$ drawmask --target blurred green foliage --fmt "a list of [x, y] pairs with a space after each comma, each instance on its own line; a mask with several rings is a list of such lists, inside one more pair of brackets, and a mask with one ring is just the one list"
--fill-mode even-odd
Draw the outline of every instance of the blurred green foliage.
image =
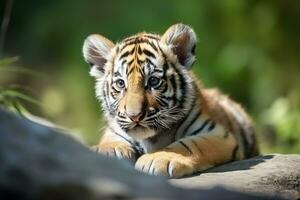
[[[76, 129], [90, 143], [96, 143], [100, 135], [99, 130], [103, 125], [99, 104], [96, 100], [94, 93], [94, 80], [88, 76], [89, 67], [83, 61], [81, 53], [83, 41], [89, 34], [99, 33], [114, 41], [118, 41], [127, 36], [142, 31], [162, 33], [171, 25], [178, 22], [182, 22], [191, 25], [195, 30], [198, 36], [197, 59], [193, 69], [206, 86], [219, 88], [236, 100], [242, 103], [252, 115], [258, 127], [263, 152], [274, 152], [299, 153], [300, 131], [300, 20], [300, 2], [292, 0], [278, 0], [274, 1], [264, 0], [205, 0], [201, 1], [193, 0], [186, 1], [178, 0], [153, 1], [125, 0], [91, 0], [87, 1], [81, 0], [76, 1], [68, 0], [46, 0], [42, 1], [34, 0], [15, 0], [13, 8], [4, 50], [5, 54], [0, 56], [20, 56], [20, 65], [47, 75], [42, 78], [34, 78], [20, 74], [15, 74], [11, 76], [1, 76], [0, 84], [15, 82], [30, 88], [30, 94], [34, 96], [41, 102], [41, 106], [25, 105], [31, 112], [48, 118], [59, 124]], [[0, 13], [3, 13], [5, 1], [0, 2]]]
[[[39, 102], [35, 99], [27, 94], [26, 93], [26, 88], [21, 85], [14, 84], [12, 83], [4, 84], [0, 82], [0, 107], [3, 107], [4, 109], [8, 109], [23, 116], [30, 112], [22, 105], [22, 101], [25, 102], [37, 105], [39, 105]], [[36, 72], [20, 67], [16, 68], [12, 65], [19, 59], [17, 57], [14, 57], [10, 58], [0, 59], [0, 76], [1, 78], [4, 74], [7, 78], [7, 75], [19, 73], [23, 75], [27, 75], [32, 76], [37, 74]]]

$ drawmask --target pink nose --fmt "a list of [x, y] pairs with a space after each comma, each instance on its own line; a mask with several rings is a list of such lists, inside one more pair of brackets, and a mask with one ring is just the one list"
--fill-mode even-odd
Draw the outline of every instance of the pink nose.
[[134, 122], [138, 123], [140, 121], [143, 114], [143, 112], [136, 113], [126, 112], [127, 116]]

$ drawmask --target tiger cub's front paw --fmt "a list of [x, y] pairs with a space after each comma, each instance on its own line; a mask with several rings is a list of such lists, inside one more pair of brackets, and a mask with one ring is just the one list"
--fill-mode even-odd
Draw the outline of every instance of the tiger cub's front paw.
[[92, 147], [93, 150], [107, 156], [111, 157], [115, 157], [121, 159], [126, 159], [134, 162], [136, 159], [136, 153], [135, 151], [130, 145], [122, 143], [115, 142], [113, 143], [101, 144], [96, 147]]
[[192, 174], [194, 171], [190, 160], [182, 155], [171, 152], [154, 152], [156, 153], [145, 154], [138, 159], [135, 165], [135, 168], [140, 171], [153, 175], [160, 175], [165, 176], [171, 178], [178, 178], [183, 176], [186, 175]]

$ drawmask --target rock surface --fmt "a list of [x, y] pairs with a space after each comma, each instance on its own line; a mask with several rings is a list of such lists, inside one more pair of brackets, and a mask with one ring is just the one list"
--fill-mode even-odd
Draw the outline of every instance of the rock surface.
[[[265, 196], [229, 190], [222, 187], [215, 187], [207, 189], [191, 189], [176, 187], [169, 184], [168, 181], [161, 177], [152, 177], [135, 171], [131, 164], [123, 161], [107, 158], [92, 152], [87, 148], [69, 136], [33, 122], [6, 112], [0, 109], [0, 199], [49, 199], [53, 200], [58, 199], [83, 199], [87, 200], [100, 199], [172, 199], [176, 200], [201, 199], [270, 199]], [[176, 180], [173, 184], [187, 185], [198, 187], [201, 179], [203, 178], [203, 174], [193, 178], [191, 182], [189, 178]], [[240, 170], [244, 167], [244, 176], [248, 171], [244, 166], [244, 162], [251, 162], [251, 160], [232, 165], [234, 171], [234, 166]], [[277, 193], [291, 188], [280, 188], [279, 185], [285, 185], [292, 186], [286, 182], [283, 184], [279, 180]], [[295, 182], [294, 178], [285, 177], [284, 180], [280, 173], [276, 175], [282, 180], [290, 181], [289, 183]], [[272, 183], [279, 179], [274, 179], [271, 172], [269, 177], [266, 173], [266, 181]], [[283, 165], [279, 165], [282, 171], [290, 170], [290, 168], [283, 168]], [[254, 191], [246, 188], [245, 192]], [[281, 199], [278, 197], [273, 197], [273, 199]], [[223, 176], [222, 172], [217, 176]], [[285, 172], [282, 176], [288, 175]], [[293, 198], [297, 196], [289, 196]], [[253, 165], [258, 164], [254, 162]], [[222, 168], [215, 168], [223, 170]]]
[[247, 192], [263, 194], [271, 194], [275, 196], [281, 196], [290, 199], [300, 199], [300, 155], [266, 155], [264, 156], [258, 156], [247, 160], [239, 161], [220, 166], [206, 171], [206, 172], [196, 176], [174, 180], [171, 180], [171, 184], [185, 188], [210, 188], [214, 186], [221, 186], [229, 189], [243, 192]]

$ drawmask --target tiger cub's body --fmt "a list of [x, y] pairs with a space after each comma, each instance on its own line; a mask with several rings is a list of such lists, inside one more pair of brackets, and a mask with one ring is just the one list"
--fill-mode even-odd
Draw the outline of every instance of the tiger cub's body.
[[121, 43], [115, 44], [100, 35], [92, 35], [86, 39], [83, 50], [85, 59], [92, 66], [90, 74], [96, 78], [96, 89], [97, 97], [101, 100], [107, 125], [102, 138], [97, 148], [98, 152], [111, 156], [129, 159], [135, 162], [135, 166], [138, 170], [155, 175], [162, 175], [170, 177], [179, 177], [201, 171], [220, 164], [236, 160], [244, 159], [258, 154], [254, 130], [251, 120], [240, 106], [216, 90], [204, 89], [199, 81], [190, 70], [195, 58], [196, 35], [190, 27], [182, 24], [177, 24], [170, 27], [163, 36], [145, 33], [141, 33], [125, 39]]

